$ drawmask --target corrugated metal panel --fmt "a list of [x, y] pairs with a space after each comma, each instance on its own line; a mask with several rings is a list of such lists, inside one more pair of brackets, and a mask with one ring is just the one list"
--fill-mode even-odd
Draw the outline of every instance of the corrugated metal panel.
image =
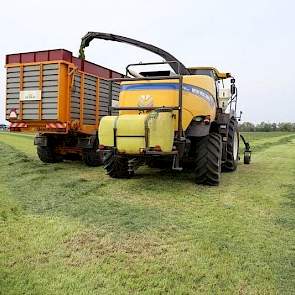
[[26, 72], [39, 71], [40, 69], [40, 65], [38, 64], [36, 65], [32, 65], [24, 66], [23, 71]]
[[39, 76], [39, 75], [35, 76], [24, 76], [23, 81], [26, 82], [39, 82], [40, 77]]
[[58, 75], [58, 69], [50, 69], [48, 70], [44, 69], [43, 72], [43, 76], [45, 76]]
[[58, 78], [59, 80], [58, 72], [59, 64], [55, 63], [57, 64], [47, 64], [43, 65], [42, 70], [42, 114], [41, 118], [47, 120], [45, 119], [50, 120], [54, 119], [57, 120], [58, 98]]
[[46, 70], [50, 70], [54, 69], [57, 70], [59, 66], [57, 63], [55, 64], [44, 64], [43, 67], [44, 72]]
[[48, 120], [56, 120], [57, 116], [57, 114], [47, 114], [43, 116], [43, 115], [41, 116], [47, 119]]
[[[40, 86], [40, 65], [38, 64], [39, 65], [25, 66], [23, 68], [23, 90], [38, 90]], [[39, 119], [39, 101], [23, 101], [22, 104], [22, 118], [25, 119], [34, 120]]]
[[80, 104], [81, 86], [81, 75], [79, 74], [75, 74], [73, 78], [74, 79], [72, 88], [71, 99], [71, 111], [70, 109], [71, 115], [71, 119], [80, 119]]
[[39, 102], [37, 101], [23, 101], [22, 105], [23, 113], [23, 119], [34, 120], [38, 119], [39, 117]]
[[19, 74], [18, 77], [10, 77], [9, 80], [10, 83], [19, 83], [20, 81]]
[[9, 114], [11, 110], [12, 109], [16, 109], [17, 114], [19, 114], [19, 101], [20, 81], [20, 68], [18, 67], [9, 67], [11, 68], [7, 68], [6, 90], [7, 95], [6, 96], [6, 119], [9, 119]]
[[40, 82], [38, 81], [34, 81], [36, 82], [25, 82], [23, 83], [23, 87], [24, 91], [26, 89], [33, 89], [31, 90], [39, 89], [39, 84]]
[[7, 84], [7, 89], [12, 89], [19, 88], [19, 82], [17, 83], [10, 82], [8, 83]]
[[25, 120], [38, 120], [39, 119], [39, 115], [37, 114], [23, 114], [23, 117], [21, 117]]
[[97, 92], [97, 78], [89, 75], [85, 74], [84, 79], [84, 91], [83, 112], [83, 124], [95, 125], [96, 123], [96, 118]]
[[58, 94], [57, 90], [56, 92], [52, 91], [53, 92], [46, 92], [42, 93], [42, 99], [44, 100], [46, 98], [57, 98]]
[[[99, 111], [99, 115], [100, 117], [105, 116], [109, 114], [109, 107], [111, 106], [112, 102], [109, 101], [110, 82], [105, 80], [100, 80], [100, 101], [99, 105], [100, 105]], [[120, 88], [120, 84], [118, 83], [112, 83], [112, 101], [118, 101], [119, 99]], [[118, 111], [113, 111], [113, 115], [117, 115], [118, 113]]]
[[9, 74], [10, 73], [14, 73], [18, 72], [19, 74], [20, 70], [20, 67], [16, 66], [18, 67], [11, 67], [7, 68], [7, 73]]
[[96, 120], [94, 119], [85, 119], [84, 117], [83, 123], [87, 125], [95, 125], [96, 124]]

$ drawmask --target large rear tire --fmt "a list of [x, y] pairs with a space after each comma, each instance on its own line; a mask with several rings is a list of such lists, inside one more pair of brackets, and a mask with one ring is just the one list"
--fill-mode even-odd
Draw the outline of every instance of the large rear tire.
[[224, 171], [231, 172], [236, 170], [238, 165], [239, 155], [239, 138], [238, 125], [237, 121], [233, 118], [229, 121], [228, 131], [227, 144], [227, 149], [226, 160], [222, 165], [222, 170]]
[[54, 148], [49, 146], [44, 146], [46, 147], [41, 146], [37, 146], [37, 153], [40, 160], [45, 163], [54, 163], [61, 162], [62, 160], [62, 156], [57, 154], [54, 152]]
[[105, 156], [104, 161], [104, 167], [106, 170], [108, 175], [113, 178], [130, 178], [135, 173], [129, 173], [128, 168], [128, 158], [127, 158], [120, 156], [114, 155], [110, 153]]
[[221, 167], [222, 145], [221, 136], [216, 133], [211, 133], [204, 137], [198, 142], [196, 147], [197, 149], [195, 168], [195, 183], [200, 184], [214, 186], [218, 185], [220, 181], [221, 171]]

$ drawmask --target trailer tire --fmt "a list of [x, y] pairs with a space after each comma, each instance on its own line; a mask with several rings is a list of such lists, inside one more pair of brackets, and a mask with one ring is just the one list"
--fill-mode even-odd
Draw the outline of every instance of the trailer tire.
[[79, 161], [81, 160], [81, 156], [79, 154], [73, 153], [68, 153], [64, 155], [63, 158], [64, 160], [75, 161]]
[[222, 165], [222, 171], [229, 172], [235, 171], [237, 168], [239, 157], [239, 139], [238, 126], [237, 122], [233, 117], [229, 122], [228, 130], [227, 143], [227, 147], [226, 160]]
[[44, 146], [37, 146], [37, 153], [40, 160], [45, 163], [55, 163], [60, 162], [63, 160], [61, 155], [56, 154], [53, 149], [52, 147], [48, 146], [42, 147]]
[[114, 156], [111, 152], [105, 156], [104, 161], [104, 167], [106, 170], [108, 175], [113, 178], [129, 178], [134, 175], [134, 172], [130, 173], [129, 174], [128, 167], [128, 158], [123, 157], [115, 155]]
[[218, 185], [220, 181], [221, 171], [221, 167], [222, 145], [221, 136], [216, 133], [211, 133], [204, 137], [197, 143], [196, 147], [197, 151], [196, 151], [195, 174], [195, 183], [200, 184], [214, 186]]
[[94, 167], [100, 166], [102, 163], [102, 158], [100, 154], [96, 150], [92, 149], [86, 149], [83, 151], [83, 155], [82, 157], [84, 162], [87, 166]]

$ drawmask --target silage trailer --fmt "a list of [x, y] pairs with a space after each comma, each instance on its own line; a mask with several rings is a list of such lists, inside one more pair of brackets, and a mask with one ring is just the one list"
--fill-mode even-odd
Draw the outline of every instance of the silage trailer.
[[[73, 158], [82, 157], [86, 164], [97, 167], [101, 162], [100, 156], [97, 152], [98, 144], [97, 131], [100, 119], [104, 116], [109, 114], [109, 108], [118, 101], [120, 87], [118, 83], [110, 83], [108, 79], [124, 77], [123, 75], [115, 71], [76, 57], [70, 51], [63, 49], [50, 50], [10, 54], [6, 55], [6, 69], [7, 73], [6, 86], [6, 118], [10, 123], [10, 131], [37, 132], [34, 142], [37, 147], [38, 156], [44, 162], [51, 163]], [[113, 99], [108, 99], [111, 91]]]

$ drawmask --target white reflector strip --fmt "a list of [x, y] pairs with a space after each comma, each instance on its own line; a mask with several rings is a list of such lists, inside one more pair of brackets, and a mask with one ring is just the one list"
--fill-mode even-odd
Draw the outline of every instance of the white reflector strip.
[[46, 126], [46, 128], [51, 129], [65, 129], [67, 125], [66, 123], [47, 123]]
[[10, 126], [10, 128], [24, 128], [28, 127], [26, 123], [11, 123]]

